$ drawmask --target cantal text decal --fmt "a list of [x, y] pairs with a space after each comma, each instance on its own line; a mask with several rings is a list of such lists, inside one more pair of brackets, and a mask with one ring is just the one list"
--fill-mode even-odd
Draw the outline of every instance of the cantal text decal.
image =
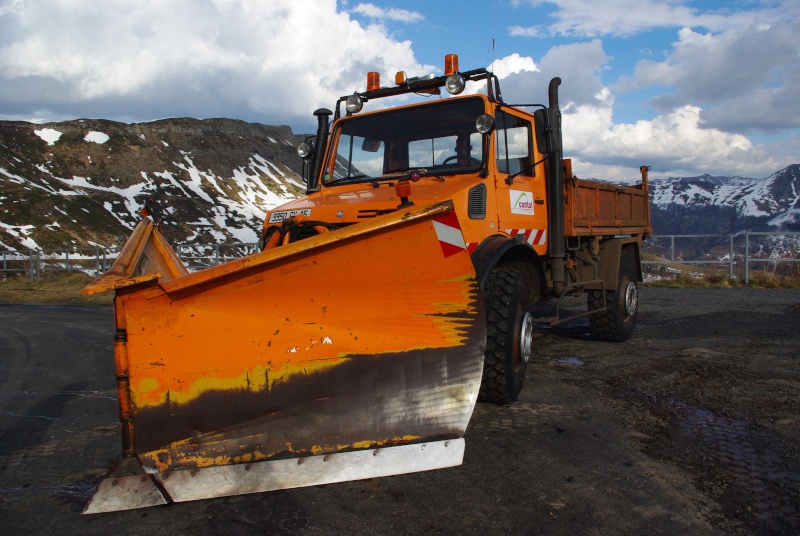
[[513, 214], [534, 215], [534, 201], [532, 192], [513, 190], [509, 190], [511, 210], [512, 215]]

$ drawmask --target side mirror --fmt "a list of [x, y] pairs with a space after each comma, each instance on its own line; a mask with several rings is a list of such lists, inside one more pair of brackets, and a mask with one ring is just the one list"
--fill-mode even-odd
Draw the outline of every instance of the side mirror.
[[377, 139], [373, 139], [365, 138], [362, 144], [362, 150], [366, 152], [375, 153], [379, 150], [381, 145], [381, 141]]
[[539, 109], [534, 113], [536, 141], [540, 153], [545, 154], [552, 154], [561, 151], [562, 147], [561, 139], [560, 116], [560, 110], [556, 108], [547, 108], [545, 109]]

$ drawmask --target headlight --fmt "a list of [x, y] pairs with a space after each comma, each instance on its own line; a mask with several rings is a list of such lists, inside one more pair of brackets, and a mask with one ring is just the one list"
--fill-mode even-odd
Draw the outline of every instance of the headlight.
[[477, 118], [476, 123], [476, 130], [480, 133], [485, 135], [493, 131], [495, 126], [495, 121], [493, 117], [487, 114], [482, 114]]
[[360, 111], [363, 107], [363, 102], [359, 95], [355, 94], [347, 97], [346, 102], [346, 109], [348, 113], [356, 113]]
[[446, 81], [445, 87], [448, 92], [453, 95], [458, 95], [464, 90], [465, 86], [465, 82], [462, 76], [457, 73], [449, 75]]
[[312, 148], [310, 144], [306, 142], [301, 142], [297, 147], [296, 151], [298, 155], [303, 160], [307, 159], [311, 154]]

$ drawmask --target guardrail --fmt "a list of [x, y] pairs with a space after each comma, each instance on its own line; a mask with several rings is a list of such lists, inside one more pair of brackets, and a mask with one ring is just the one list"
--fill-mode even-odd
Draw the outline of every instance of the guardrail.
[[[728, 276], [732, 278], [741, 277], [745, 284], [749, 284], [751, 265], [773, 263], [773, 272], [777, 264], [800, 262], [800, 232], [747, 232], [742, 235], [698, 234], [676, 235], [654, 235], [645, 241], [644, 251], [657, 249], [657, 240], [669, 240], [668, 253], [659, 255], [664, 258], [657, 260], [643, 260], [642, 265], [660, 265], [666, 267], [673, 265], [697, 266], [712, 265], [727, 267]], [[700, 258], [684, 259], [677, 255], [676, 240], [690, 240], [719, 241], [715, 248], [718, 253], [724, 249], [728, 252], [716, 258]], [[771, 245], [755, 241], [750, 237], [789, 237], [779, 244], [777, 240], [771, 240]], [[744, 239], [737, 248], [736, 238]], [[752, 248], [758, 246], [760, 251], [753, 253]], [[702, 272], [691, 275], [703, 276]]]
[[[675, 264], [698, 265], [728, 265], [729, 277], [734, 278], [735, 257], [734, 250], [734, 235], [713, 235], [689, 234], [687, 235], [656, 235], [652, 236], [647, 240], [666, 239], [670, 239], [670, 246], [669, 259], [659, 260], [643, 260], [641, 264], [650, 265], [668, 265]], [[676, 239], [714, 239], [716, 238], [724, 238], [728, 240], [729, 248], [728, 259], [698, 259], [688, 260], [676, 259], [676, 252], [675, 243]]]
[[175, 244], [174, 249], [176, 253], [182, 261], [188, 270], [193, 271], [205, 268], [219, 264], [257, 252], [257, 243], [234, 243], [212, 244]]
[[76, 247], [50, 250], [0, 251], [2, 262], [0, 269], [1, 274], [16, 273], [28, 274], [32, 281], [40, 279], [43, 272], [50, 271], [81, 271], [94, 275], [102, 274], [109, 268], [110, 262], [118, 253], [117, 248], [85, 247]]
[[[744, 234], [744, 243], [737, 252], [735, 244], [736, 235], [702, 234], [674, 235], [654, 235], [645, 241], [645, 252], [658, 249], [657, 240], [668, 240], [669, 245], [667, 254], [660, 254], [661, 260], [642, 260], [644, 266], [662, 266], [668, 270], [671, 264], [693, 266], [714, 265], [727, 267], [729, 277], [734, 278], [743, 271], [744, 284], [749, 283], [750, 267], [760, 263], [800, 263], [800, 232], [749, 232]], [[119, 248], [82, 247], [47, 250], [0, 251], [0, 275], [17, 273], [28, 274], [32, 281], [41, 278], [43, 273], [57, 271], [81, 271], [94, 276], [104, 273], [119, 254]], [[255, 253], [257, 249], [257, 243], [198, 244], [174, 244], [175, 252], [190, 271], [195, 271]], [[727, 248], [727, 254], [715, 258], [683, 259], [679, 254], [675, 242], [684, 240], [715, 240], [727, 245], [716, 245], [717, 250]], [[750, 237], [778, 237], [794, 237], [780, 244], [780, 249], [773, 243], [766, 249], [764, 244], [755, 241]], [[757, 245], [760, 249], [755, 253], [750, 250]], [[783, 252], [777, 256], [776, 251]]]
[[[96, 277], [108, 270], [119, 253], [119, 248], [81, 247], [45, 250], [0, 251], [0, 275], [13, 274], [27, 274], [31, 281], [39, 280], [45, 272], [80, 271]], [[176, 244], [173, 248], [190, 271], [195, 271], [254, 253], [257, 247], [257, 243], [225, 243], [221, 244]]]

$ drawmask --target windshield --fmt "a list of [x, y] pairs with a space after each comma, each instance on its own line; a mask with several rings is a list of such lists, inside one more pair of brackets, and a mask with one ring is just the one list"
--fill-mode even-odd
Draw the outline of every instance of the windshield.
[[480, 168], [483, 160], [483, 137], [475, 130], [475, 121], [484, 111], [483, 99], [472, 98], [451, 101], [346, 119], [340, 122], [334, 134], [335, 161], [332, 172], [327, 169], [323, 182], [327, 184], [361, 180], [373, 180], [414, 169], [425, 169], [428, 173], [440, 175], [475, 171]]

